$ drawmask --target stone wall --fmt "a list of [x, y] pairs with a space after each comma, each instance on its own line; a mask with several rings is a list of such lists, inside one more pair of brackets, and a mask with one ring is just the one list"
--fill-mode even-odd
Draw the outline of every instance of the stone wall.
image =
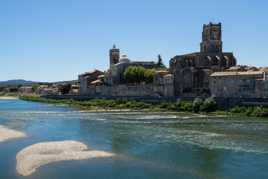
[[117, 85], [109, 86], [105, 85], [99, 86], [90, 86], [83, 90], [80, 89], [80, 93], [78, 94], [85, 96], [100, 97], [104, 97], [108, 98], [113, 97], [147, 97], [152, 97], [156, 98], [167, 97], [174, 97], [174, 90], [173, 85], [169, 85], [165, 86], [161, 85], [143, 84], [135, 85], [128, 85], [120, 84], [122, 85]]
[[93, 70], [95, 71], [85, 73], [78, 76], [79, 87], [79, 91], [82, 95], [83, 94], [87, 93], [88, 88], [91, 84], [90, 83], [98, 79], [99, 76], [104, 74], [104, 73], [98, 70]]
[[173, 85], [168, 85], [168, 86], [147, 84], [141, 84], [137, 85], [120, 85], [108, 86], [104, 85], [100, 86], [91, 86], [87, 88], [86, 93], [80, 94], [82, 95], [89, 96], [93, 96], [98, 97], [96, 96], [103, 97], [173, 97]]
[[211, 95], [215, 97], [226, 98], [268, 98], [268, 82], [267, 80], [259, 79], [264, 75], [260, 74], [257, 74], [253, 75], [239, 75], [217, 76], [213, 76], [213, 74], [210, 78], [210, 82], [209, 86], [210, 86]]

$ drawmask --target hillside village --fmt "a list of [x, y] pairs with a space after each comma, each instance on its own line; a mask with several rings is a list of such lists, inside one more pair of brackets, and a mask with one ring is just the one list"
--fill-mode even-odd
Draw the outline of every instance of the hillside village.
[[15, 87], [0, 87], [0, 91], [5, 92], [34, 93], [45, 96], [49, 95], [64, 96], [68, 96], [72, 97], [76, 96], [88, 98], [138, 98], [169, 99], [188, 98], [193, 99], [197, 97], [205, 98], [210, 97], [226, 99], [228, 98], [251, 99], [264, 99], [268, 98], [268, 68], [260, 68], [243, 65], [237, 65], [237, 60], [232, 52], [224, 52], [222, 38], [222, 24], [209, 23], [203, 25], [202, 40], [200, 44], [200, 51], [182, 55], [177, 55], [171, 58], [168, 66], [164, 65], [160, 55], [155, 59], [148, 61], [142, 60], [130, 59], [126, 54], [121, 54], [120, 49], [114, 45], [109, 51], [109, 69], [103, 71], [96, 69], [79, 75], [77, 81], [61, 83], [55, 83], [27, 85], [22, 85]]
[[[200, 46], [200, 52], [196, 52], [184, 55], [178, 55], [171, 58], [169, 67], [165, 67], [159, 55], [157, 60], [147, 61], [134, 60], [130, 59], [125, 55], [120, 55], [120, 50], [114, 46], [109, 52], [109, 56], [110, 68], [104, 72], [95, 70], [81, 74], [78, 79], [79, 85], [79, 94], [83, 96], [102, 97], [127, 97], [150, 98], [192, 98], [199, 97], [238, 98], [268, 98], [267, 68], [260, 68], [245, 66], [241, 66], [237, 65], [237, 60], [232, 52], [223, 52], [222, 31], [221, 23], [217, 24], [210, 23], [203, 26], [202, 39]], [[139, 75], [143, 76], [142, 80], [139, 79]], [[146, 72], [153, 76], [146, 76]], [[146, 79], [151, 78], [151, 80]]]

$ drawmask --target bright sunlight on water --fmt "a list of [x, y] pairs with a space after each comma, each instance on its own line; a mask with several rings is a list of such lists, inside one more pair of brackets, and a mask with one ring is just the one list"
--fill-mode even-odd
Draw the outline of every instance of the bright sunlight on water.
[[[91, 113], [80, 111], [67, 107], [29, 102], [13, 99], [0, 100], [0, 125], [12, 129], [26, 133], [27, 137], [3, 142], [0, 143], [0, 178], [7, 179], [27, 178], [32, 179], [57, 179], [92, 178], [105, 179], [109, 178], [120, 179], [129, 179], [133, 178], [146, 179], [171, 179], [175, 178], [198, 179], [221, 179], [264, 178], [268, 178], [268, 121], [263, 119], [233, 119], [209, 117], [198, 115], [193, 116], [173, 113], [109, 113]], [[90, 148], [116, 153], [116, 157], [90, 160], [72, 161], [59, 162], [43, 166], [31, 175], [25, 178], [16, 173], [16, 156], [19, 151], [28, 146], [36, 143], [62, 140], [75, 140], [85, 143]]]

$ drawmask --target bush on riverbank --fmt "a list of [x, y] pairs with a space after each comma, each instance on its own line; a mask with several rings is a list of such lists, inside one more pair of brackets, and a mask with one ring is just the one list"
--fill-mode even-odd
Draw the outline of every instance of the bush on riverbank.
[[[208, 98], [204, 100], [198, 98], [193, 101], [181, 101], [173, 102], [169, 101], [157, 102], [142, 101], [130, 100], [126, 100], [100, 99], [84, 100], [84, 101], [68, 99], [62, 99], [60, 100], [43, 98], [38, 96], [22, 95], [24, 96], [20, 96], [20, 99], [30, 101], [46, 103], [57, 104], [65, 104], [87, 110], [119, 110], [123, 109], [134, 110], [157, 111], [183, 112], [206, 113], [210, 113], [214, 112], [219, 113], [223, 112], [223, 110], [219, 110], [215, 101], [213, 98]], [[223, 113], [228, 115], [228, 114], [237, 116], [260, 117], [268, 117], [268, 107], [253, 107], [241, 106], [237, 106], [227, 110]]]
[[193, 102], [193, 112], [197, 112], [196, 113], [200, 111], [200, 109], [203, 104], [203, 100], [200, 98], [196, 98]]
[[200, 107], [200, 111], [208, 113], [208, 112], [212, 112], [217, 110], [217, 105], [216, 101], [212, 98], [207, 98], [204, 102]]
[[268, 108], [263, 107], [259, 106], [254, 107], [250, 106], [249, 107], [241, 106], [237, 106], [231, 109], [230, 110], [231, 113], [236, 114], [242, 114], [249, 117], [268, 117]]
[[76, 106], [85, 109], [123, 109], [144, 110], [163, 111], [186, 112], [193, 112], [197, 113], [200, 112], [212, 112], [217, 109], [216, 108], [216, 103], [210, 99], [211, 100], [205, 100], [204, 103], [201, 99], [199, 100], [195, 100], [194, 102], [188, 101], [170, 102], [166, 101], [160, 102], [150, 102], [131, 100], [122, 100], [100, 99], [95, 99], [82, 101], [69, 99], [59, 99], [61, 100], [43, 98], [38, 96], [30, 95], [22, 95], [24, 96], [20, 96], [20, 99], [29, 101], [38, 102], [57, 104], [67, 104], [72, 106]]

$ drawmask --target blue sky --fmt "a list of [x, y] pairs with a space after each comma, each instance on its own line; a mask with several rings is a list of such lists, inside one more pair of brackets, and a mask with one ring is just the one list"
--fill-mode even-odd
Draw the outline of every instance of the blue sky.
[[268, 1], [264, 0], [198, 0], [113, 0], [0, 0], [0, 58], [1, 62], [0, 69], [0, 80], [15, 79], [21, 78], [29, 80], [42, 81], [55, 81], [76, 79], [78, 74], [95, 68], [104, 70], [108, 68], [108, 51], [114, 43], [121, 49], [122, 53], [126, 54], [132, 59], [151, 60], [156, 59], [158, 54], [162, 55], [164, 62], [168, 65], [170, 58], [176, 55], [198, 51], [201, 38], [202, 24], [212, 22], [222, 22], [223, 28], [223, 41], [224, 51], [233, 51], [239, 64], [243, 64], [259, 66], [268, 66]]

